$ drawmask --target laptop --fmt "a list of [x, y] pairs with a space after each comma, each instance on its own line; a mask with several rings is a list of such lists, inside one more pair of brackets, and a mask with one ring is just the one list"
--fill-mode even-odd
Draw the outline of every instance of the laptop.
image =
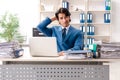
[[57, 51], [57, 47], [56, 38], [54, 37], [32, 37], [29, 39], [29, 43], [30, 51], [31, 56], [36, 57], [57, 57], [58, 55]]

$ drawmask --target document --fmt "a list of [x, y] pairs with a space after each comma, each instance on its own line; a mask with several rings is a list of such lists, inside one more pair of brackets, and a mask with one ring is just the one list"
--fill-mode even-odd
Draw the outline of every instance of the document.
[[67, 59], [74, 59], [72, 60], [79, 59], [85, 59], [91, 57], [92, 57], [92, 55], [88, 55], [92, 53], [91, 50], [76, 50], [74, 51], [65, 51], [66, 60]]

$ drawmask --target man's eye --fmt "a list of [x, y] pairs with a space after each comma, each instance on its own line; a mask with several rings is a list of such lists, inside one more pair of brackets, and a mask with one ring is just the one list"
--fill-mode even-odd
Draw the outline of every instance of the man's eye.
[[64, 18], [59, 18], [62, 19]]

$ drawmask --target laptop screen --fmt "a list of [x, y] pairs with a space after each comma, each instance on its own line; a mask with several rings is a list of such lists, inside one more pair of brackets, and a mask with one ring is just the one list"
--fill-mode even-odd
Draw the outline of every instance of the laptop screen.
[[31, 37], [29, 41], [30, 53], [32, 56], [58, 56], [57, 50], [57, 46], [56, 39], [55, 37]]

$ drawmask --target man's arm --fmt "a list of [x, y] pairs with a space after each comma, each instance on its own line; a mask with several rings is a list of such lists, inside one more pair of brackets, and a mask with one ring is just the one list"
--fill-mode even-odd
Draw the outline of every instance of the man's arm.
[[84, 44], [84, 33], [80, 32], [77, 37], [74, 44], [74, 47], [68, 50], [83, 50]]
[[46, 35], [48, 36], [52, 36], [52, 29], [51, 28], [47, 28], [47, 27], [51, 22], [56, 20], [56, 17], [52, 17], [51, 19], [47, 17], [47, 18], [40, 23], [37, 27], [38, 30], [42, 32]]

